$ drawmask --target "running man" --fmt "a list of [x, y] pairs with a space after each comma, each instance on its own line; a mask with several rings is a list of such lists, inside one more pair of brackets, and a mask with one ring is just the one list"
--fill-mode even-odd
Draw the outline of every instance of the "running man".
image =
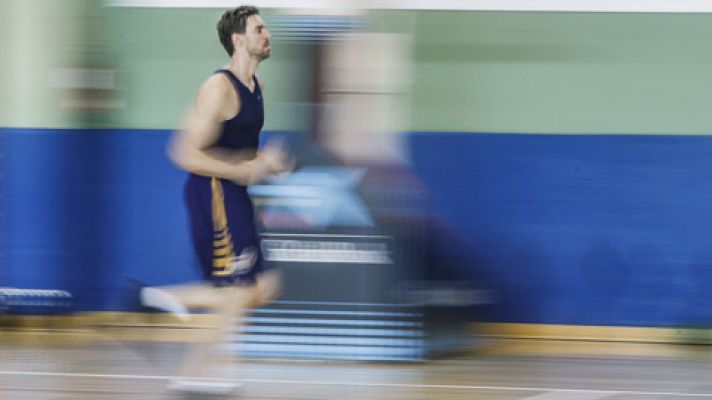
[[212, 353], [236, 320], [249, 308], [263, 305], [277, 297], [280, 289], [280, 277], [278, 271], [268, 269], [264, 265], [255, 224], [253, 206], [247, 192], [247, 186], [290, 169], [287, 155], [280, 143], [268, 143], [258, 151], [259, 135], [264, 123], [263, 84], [256, 74], [259, 64], [270, 56], [270, 34], [256, 7], [242, 6], [225, 12], [217, 25], [220, 42], [230, 57], [229, 64], [218, 70], [203, 83], [183, 129], [174, 136], [169, 148], [169, 156], [176, 165], [189, 173], [184, 192], [194, 247], [202, 268], [203, 282], [181, 286], [142, 289], [141, 300], [144, 305], [170, 311], [188, 320], [190, 308], [206, 308], [216, 313], [217, 321], [208, 342], [199, 344], [184, 362], [181, 378], [171, 383], [170, 388], [180, 391], [194, 392], [229, 393], [237, 386], [234, 382], [216, 380], [211, 369]]

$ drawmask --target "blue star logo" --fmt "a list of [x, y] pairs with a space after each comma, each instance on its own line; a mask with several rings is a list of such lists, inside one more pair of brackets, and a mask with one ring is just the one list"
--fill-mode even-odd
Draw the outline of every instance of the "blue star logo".
[[271, 184], [251, 186], [249, 191], [252, 196], [265, 199], [264, 212], [280, 211], [294, 214], [311, 223], [314, 228], [323, 229], [330, 226], [373, 227], [374, 222], [356, 189], [366, 170], [331, 167], [307, 167]]

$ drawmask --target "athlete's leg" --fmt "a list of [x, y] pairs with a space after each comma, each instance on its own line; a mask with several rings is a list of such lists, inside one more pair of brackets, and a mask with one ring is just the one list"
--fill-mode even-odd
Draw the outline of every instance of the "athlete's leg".
[[276, 268], [272, 268], [262, 272], [257, 275], [255, 289], [254, 302], [250, 305], [254, 308], [260, 307], [270, 303], [280, 297], [282, 292], [282, 274], [280, 270]]
[[[216, 377], [211, 367], [215, 366], [215, 352], [219, 346], [225, 343], [231, 332], [236, 332], [232, 337], [232, 343], [238, 341], [240, 328], [250, 308], [262, 306], [277, 298], [281, 290], [281, 272], [276, 269], [271, 269], [258, 274], [253, 285], [240, 285], [212, 288], [212, 295], [207, 298], [212, 301], [210, 310], [215, 313], [209, 331], [202, 341], [194, 345], [185, 359], [180, 374], [185, 379], [214, 378], [221, 379]], [[196, 300], [201, 300], [207, 297], [201, 292], [191, 293], [190, 289], [182, 289], [184, 295], [196, 296]]]
[[214, 314], [207, 332], [199, 342], [194, 344], [186, 356], [180, 370], [179, 375], [187, 379], [210, 378], [216, 378], [213, 368], [215, 359], [214, 352], [224, 341], [245, 315], [249, 305], [254, 301], [255, 286], [232, 286], [213, 289], [220, 300], [211, 310]]

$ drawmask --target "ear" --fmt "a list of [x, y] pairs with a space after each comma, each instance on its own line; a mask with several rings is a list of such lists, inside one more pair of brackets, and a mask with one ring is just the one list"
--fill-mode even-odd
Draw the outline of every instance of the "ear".
[[234, 47], [236, 48], [241, 44], [242, 36], [236, 33], [232, 33], [231, 35], [231, 39]]

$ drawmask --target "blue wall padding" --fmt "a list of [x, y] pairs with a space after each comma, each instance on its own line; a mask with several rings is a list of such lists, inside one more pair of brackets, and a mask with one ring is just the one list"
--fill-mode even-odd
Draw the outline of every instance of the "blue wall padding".
[[154, 284], [175, 283], [199, 277], [193, 267], [194, 258], [188, 237], [182, 197], [183, 173], [174, 168], [166, 159], [165, 149], [169, 133], [165, 131], [7, 129], [6, 144], [9, 149], [7, 186], [8, 246], [3, 285], [12, 287], [69, 290], [74, 295], [76, 308], [80, 310], [100, 310], [122, 308], [121, 292], [128, 276]]
[[712, 322], [712, 190], [712, 137], [560, 135], [418, 133], [410, 136], [410, 151], [415, 172], [425, 180], [432, 192], [435, 210], [466, 238], [475, 267], [483, 270], [499, 292], [499, 302], [489, 311], [488, 319], [509, 322], [650, 326], [665, 326]]
[[[413, 169], [431, 188], [434, 211], [465, 240], [464, 253], [471, 261], [461, 275], [485, 280], [496, 290], [498, 301], [477, 316], [488, 321], [637, 326], [674, 326], [712, 322], [712, 136], [545, 135], [432, 133], [407, 134]], [[86, 130], [4, 129], [5, 141], [7, 254], [0, 272], [0, 286], [70, 290], [75, 296], [77, 310], [124, 309], [120, 293], [127, 276], [153, 284], [171, 284], [199, 278], [190, 244], [182, 196], [184, 174], [169, 163], [164, 153], [170, 132], [163, 130]], [[442, 250], [462, 253], [464, 248], [446, 248]]]

